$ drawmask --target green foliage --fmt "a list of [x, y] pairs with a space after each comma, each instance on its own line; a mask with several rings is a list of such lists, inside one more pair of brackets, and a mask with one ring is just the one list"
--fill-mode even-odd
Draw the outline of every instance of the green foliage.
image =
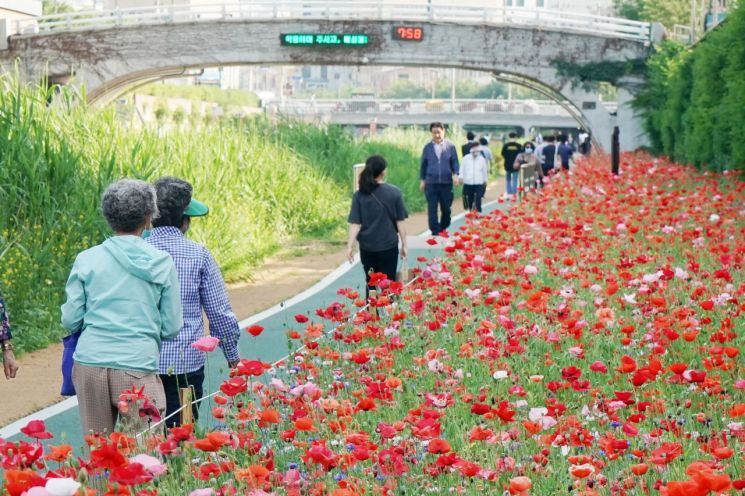
[[635, 105], [643, 114], [645, 128], [650, 136], [654, 152], [670, 155], [676, 160], [712, 170], [736, 169], [745, 170], [745, 38], [741, 37], [745, 29], [745, 7], [741, 6], [732, 12], [725, 23], [718, 29], [708, 34], [704, 40], [689, 50], [671, 43], [663, 44], [647, 63], [648, 86], [637, 97]]
[[138, 89], [136, 92], [142, 94], [159, 97], [172, 98], [182, 98], [186, 99], [213, 102], [218, 104], [225, 108], [232, 106], [259, 107], [259, 98], [253, 93], [248, 91], [233, 89], [223, 90], [215, 86], [193, 85], [179, 85], [173, 84], [153, 83]]
[[51, 15], [64, 14], [69, 13], [74, 11], [74, 9], [64, 1], [56, 0], [42, 0], [42, 15], [46, 16]]
[[104, 189], [114, 180], [125, 176], [151, 180], [162, 175], [178, 175], [193, 183], [196, 197], [211, 206], [211, 215], [193, 222], [190, 237], [209, 246], [228, 281], [245, 280], [258, 263], [295, 237], [343, 238], [351, 188], [351, 165], [374, 153], [383, 153], [391, 164], [391, 182], [403, 187], [411, 209], [422, 208], [416, 164], [425, 133], [383, 136], [373, 141], [358, 141], [334, 127], [326, 129], [299, 123], [272, 124], [264, 119], [222, 119], [205, 126], [170, 131], [164, 138], [158, 129], [133, 130], [119, 123], [115, 107], [98, 111], [88, 108], [65, 88], [48, 104], [56, 90], [25, 86], [8, 74], [0, 77], [0, 201], [0, 285], [10, 308], [16, 346], [21, 353], [43, 347], [60, 338], [59, 307], [64, 301], [64, 284], [77, 253], [102, 241], [110, 233], [100, 214], [99, 199]]
[[571, 80], [574, 86], [578, 85], [587, 90], [597, 90], [600, 82], [609, 83], [617, 87], [624, 85], [623, 79], [630, 76], [638, 76], [644, 73], [646, 66], [645, 59], [632, 59], [624, 61], [604, 61], [580, 64], [570, 60], [556, 59], [550, 62], [556, 69], [559, 76], [567, 78]]
[[659, 22], [670, 30], [675, 24], [690, 25], [690, 2], [687, 0], [615, 0], [614, 3], [615, 10], [617, 15], [630, 19], [651, 22]]
[[422, 99], [428, 98], [432, 95], [426, 88], [417, 85], [410, 81], [406, 80], [397, 82], [381, 95], [384, 98], [390, 98], [397, 99], [401, 98]]
[[642, 20], [642, 10], [639, 0], [614, 0], [614, 9], [617, 16], [633, 20]]

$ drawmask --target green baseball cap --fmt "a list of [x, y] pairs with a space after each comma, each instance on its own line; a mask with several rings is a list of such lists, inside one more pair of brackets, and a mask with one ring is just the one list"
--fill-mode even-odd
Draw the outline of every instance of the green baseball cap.
[[194, 217], [204, 216], [208, 214], [209, 210], [208, 206], [198, 200], [192, 199], [184, 212], [184, 215]]

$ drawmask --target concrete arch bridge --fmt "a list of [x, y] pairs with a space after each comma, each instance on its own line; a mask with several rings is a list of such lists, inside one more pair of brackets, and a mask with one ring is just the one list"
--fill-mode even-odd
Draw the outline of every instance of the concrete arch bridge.
[[193, 68], [252, 64], [355, 65], [450, 67], [485, 71], [532, 86], [563, 103], [580, 124], [590, 129], [603, 147], [609, 148], [612, 126], [621, 126], [621, 149], [632, 149], [646, 142], [637, 118], [628, 103], [632, 95], [620, 87], [617, 113], [613, 114], [603, 107], [596, 94], [574, 87], [556, 70], [556, 62], [591, 63], [645, 58], [659, 33], [653, 25], [623, 19], [517, 8], [442, 5], [434, 2], [395, 3], [385, 0], [366, 1], [312, 0], [248, 1], [197, 6], [191, 4], [108, 11], [82, 12], [27, 21], [0, 20], [0, 64], [9, 68], [17, 60], [22, 74], [29, 79], [40, 78], [47, 70], [51, 80], [84, 84], [90, 101], [107, 99], [135, 84], [181, 74]]

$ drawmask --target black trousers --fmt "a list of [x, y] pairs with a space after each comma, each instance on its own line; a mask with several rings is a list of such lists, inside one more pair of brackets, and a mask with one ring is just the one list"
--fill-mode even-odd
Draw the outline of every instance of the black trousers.
[[[425, 190], [425, 195], [428, 205], [428, 221], [431, 234], [434, 236], [445, 230], [450, 226], [451, 218], [451, 208], [454, 196], [452, 183], [442, 184], [431, 184], [427, 183]], [[438, 205], [441, 213], [441, 217], [438, 221]]]
[[[184, 374], [161, 374], [160, 377], [164, 388], [166, 399], [166, 417], [180, 409], [179, 388], [192, 387], [192, 401], [202, 397], [203, 395], [204, 367], [195, 371]], [[176, 414], [165, 422], [168, 427], [180, 426], [180, 414]], [[195, 423], [198, 418], [198, 403], [191, 406]]]
[[[369, 282], [371, 272], [381, 272], [386, 274], [391, 281], [396, 281], [396, 275], [399, 251], [398, 246], [387, 250], [379, 251], [370, 251], [360, 248], [360, 258], [364, 270], [367, 284]], [[369, 297], [369, 291], [376, 288], [370, 286], [366, 284], [366, 297]]]
[[474, 185], [464, 184], [463, 187], [463, 196], [464, 208], [467, 210], [475, 210], [478, 212], [482, 212], [482, 199], [485, 193], [486, 188], [486, 184], [472, 184]]

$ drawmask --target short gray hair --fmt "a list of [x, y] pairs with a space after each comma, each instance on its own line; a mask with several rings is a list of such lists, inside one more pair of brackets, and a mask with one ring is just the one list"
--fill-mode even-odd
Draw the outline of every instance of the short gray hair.
[[147, 216], [157, 217], [158, 212], [156, 198], [156, 191], [152, 185], [144, 181], [132, 179], [122, 179], [111, 184], [104, 193], [102, 199], [102, 207], [103, 215], [112, 230], [116, 232], [133, 232], [143, 225]]

